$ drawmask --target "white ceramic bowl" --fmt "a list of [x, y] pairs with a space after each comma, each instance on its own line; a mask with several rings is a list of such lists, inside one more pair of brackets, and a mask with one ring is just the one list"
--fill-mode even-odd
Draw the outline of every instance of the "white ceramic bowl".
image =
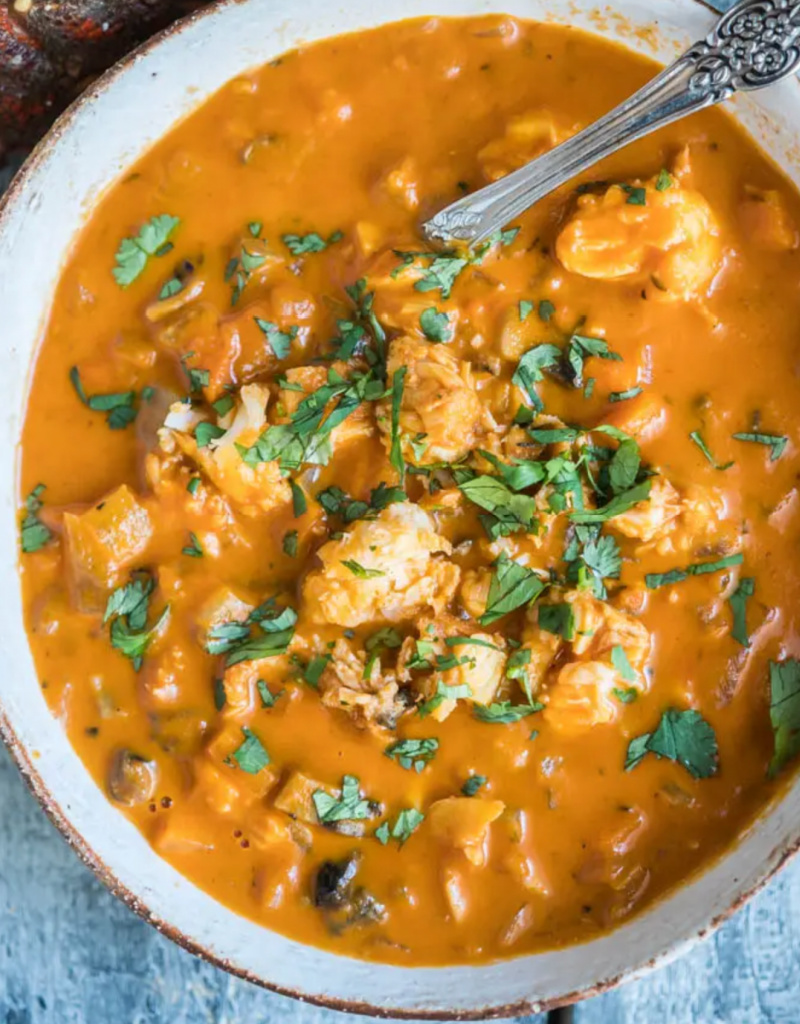
[[[325, 0], [228, 0], [170, 31], [96, 83], [46, 138], [12, 187], [0, 215], [0, 350], [3, 362], [0, 392], [0, 581], [5, 596], [0, 611], [0, 649], [4, 658], [0, 685], [0, 729], [36, 795], [77, 852], [120, 897], [167, 934], [224, 967], [274, 989], [338, 1008], [396, 1016], [462, 1018], [518, 1015], [593, 994], [677, 956], [712, 929], [756, 889], [800, 846], [800, 784], [773, 808], [722, 862], [615, 932], [568, 949], [483, 966], [409, 969], [361, 962], [303, 946], [237, 916], [191, 884], [154, 853], [134, 826], [110, 805], [89, 776], [42, 697], [25, 637], [18, 582], [17, 449], [30, 369], [61, 267], [96, 197], [170, 127], [232, 77], [302, 42], [407, 17], [429, 14], [466, 15], [496, 12], [578, 26], [630, 44], [665, 62], [706, 33], [715, 15], [694, 0], [615, 0], [613, 8], [597, 8], [588, 0], [551, 4], [544, 0], [400, 0], [384, 5], [371, 0], [349, 0], [343, 7]], [[796, 181], [800, 179], [800, 85], [794, 80], [734, 102], [735, 114]]]

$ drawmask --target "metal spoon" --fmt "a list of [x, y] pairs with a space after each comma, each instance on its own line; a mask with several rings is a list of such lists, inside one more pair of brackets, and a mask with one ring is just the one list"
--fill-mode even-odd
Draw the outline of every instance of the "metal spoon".
[[503, 178], [449, 205], [421, 226], [426, 240], [437, 245], [458, 243], [472, 245], [483, 241], [546, 195], [613, 152], [671, 122], [729, 98], [736, 90], [753, 90], [775, 83], [800, 67], [800, 2], [795, 0], [742, 0], [720, 19], [704, 41], [694, 44], [673, 64], [612, 111], [565, 142]]

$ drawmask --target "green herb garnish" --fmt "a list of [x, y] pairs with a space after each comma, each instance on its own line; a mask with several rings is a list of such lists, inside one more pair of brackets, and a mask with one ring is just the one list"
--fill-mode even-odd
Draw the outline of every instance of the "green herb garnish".
[[46, 488], [44, 484], [39, 483], [25, 499], [25, 514], [21, 522], [21, 549], [23, 553], [33, 553], [42, 548], [53, 536], [51, 530], [38, 518], [38, 514], [43, 506], [41, 496]]
[[142, 226], [136, 236], [123, 239], [116, 253], [113, 274], [116, 283], [123, 288], [129, 287], [144, 271], [150, 258], [165, 255], [172, 247], [168, 240], [180, 222], [179, 218], [164, 214], [152, 218]]
[[697, 711], [668, 709], [663, 715], [655, 732], [641, 735], [632, 740], [629, 745], [625, 765], [625, 771], [635, 768], [649, 752], [683, 765], [695, 779], [706, 778], [715, 774], [718, 767], [718, 750], [716, 738], [713, 728]]

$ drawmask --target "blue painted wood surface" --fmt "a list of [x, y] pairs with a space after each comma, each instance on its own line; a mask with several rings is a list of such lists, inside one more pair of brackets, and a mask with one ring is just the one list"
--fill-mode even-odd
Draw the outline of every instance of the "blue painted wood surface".
[[[112, 897], [70, 850], [28, 792], [4, 749], [0, 749], [0, 1024], [343, 1024], [352, 1018], [273, 995], [198, 960], [169, 942]], [[580, 1005], [575, 1014], [576, 1024], [794, 1024], [800, 1023], [800, 863], [799, 859], [774, 880], [767, 890], [707, 941], [677, 963], [638, 982]], [[526, 1020], [544, 1024], [542, 1016]]]

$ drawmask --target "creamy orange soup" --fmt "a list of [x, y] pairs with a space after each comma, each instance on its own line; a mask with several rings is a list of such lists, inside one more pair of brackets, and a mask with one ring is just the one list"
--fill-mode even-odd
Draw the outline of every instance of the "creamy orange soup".
[[571, 29], [496, 18], [412, 21], [316, 44], [233, 81], [157, 145], [99, 201], [64, 270], [37, 359], [21, 446], [21, 571], [29, 634], [45, 697], [98, 783], [167, 861], [228, 906], [293, 938], [352, 955], [402, 964], [473, 962], [583, 941], [625, 920], [731, 846], [778, 788], [800, 743], [798, 418], [799, 200], [791, 185], [723, 113], [706, 112], [630, 147], [543, 202], [477, 251], [434, 253], [421, 242], [419, 223], [447, 203], [516, 168], [592, 121], [654, 73], [643, 58]]

